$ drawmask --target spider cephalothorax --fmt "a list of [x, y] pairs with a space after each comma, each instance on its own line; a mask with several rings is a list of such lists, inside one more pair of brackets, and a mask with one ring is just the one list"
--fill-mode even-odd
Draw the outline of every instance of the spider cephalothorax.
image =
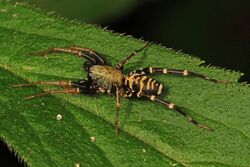
[[180, 70], [161, 68], [155, 68], [151, 67], [145, 68], [138, 70], [133, 71], [128, 74], [122, 74], [123, 65], [124, 65], [134, 56], [139, 52], [140, 52], [148, 46], [148, 43], [143, 47], [133, 52], [123, 60], [116, 65], [116, 67], [113, 67], [107, 64], [105, 60], [101, 57], [99, 53], [91, 49], [85, 48], [76, 47], [60, 48], [52, 48], [45, 51], [38, 53], [41, 55], [46, 55], [50, 53], [60, 52], [71, 53], [83, 58], [87, 60], [84, 64], [84, 68], [88, 73], [88, 79], [84, 79], [76, 81], [43, 81], [33, 82], [28, 84], [24, 84], [12, 85], [15, 86], [29, 86], [39, 84], [55, 85], [60, 86], [64, 89], [60, 90], [52, 90], [39, 94], [27, 97], [25, 99], [30, 99], [50, 94], [62, 93], [81, 94], [94, 94], [105, 93], [117, 96], [116, 97], [116, 107], [117, 109], [115, 121], [116, 133], [118, 136], [119, 132], [119, 123], [120, 97], [130, 98], [131, 97], [135, 97], [139, 98], [143, 97], [149, 99], [149, 100], [158, 102], [164, 105], [170, 109], [178, 112], [187, 118], [189, 122], [203, 129], [212, 130], [212, 129], [206, 126], [199, 123], [195, 120], [173, 103], [162, 99], [160, 97], [164, 89], [163, 84], [147, 75], [156, 73], [169, 74], [173, 74], [185, 76], [192, 76], [199, 77], [203, 79], [217, 83], [222, 81], [216, 80], [200, 74], [185, 70]]

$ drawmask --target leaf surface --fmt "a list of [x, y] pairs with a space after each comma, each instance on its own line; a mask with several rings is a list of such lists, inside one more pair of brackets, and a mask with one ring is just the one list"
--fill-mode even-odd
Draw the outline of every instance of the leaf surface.
[[[21, 5], [13, 5], [9, 3], [0, 3], [0, 63], [1, 67], [0, 74], [1, 103], [0, 116], [0, 137], [30, 166], [74, 166], [77, 162], [84, 166], [220, 166], [249, 166], [250, 162], [250, 119], [250, 90], [248, 86], [236, 82], [241, 73], [210, 67], [199, 66], [204, 62], [198, 59], [157, 45], [153, 45], [133, 59], [125, 68], [125, 74], [137, 68], [152, 66], [179, 69], [188, 69], [218, 79], [233, 81], [233, 84], [216, 84], [196, 78], [185, 78], [177, 76], [158, 75], [154, 77], [158, 80], [162, 81], [167, 88], [164, 98], [169, 100], [180, 106], [185, 107], [188, 113], [201, 122], [213, 128], [215, 132], [208, 132], [198, 128], [189, 123], [180, 115], [150, 101], [135, 99], [121, 99], [121, 121], [122, 131], [118, 139], [115, 136], [115, 130], [113, 126], [115, 111], [115, 97], [103, 95], [96, 96], [82, 95], [77, 96], [69, 95], [58, 95], [48, 96], [31, 100], [24, 100], [23, 97], [42, 92], [45, 87], [10, 88], [10, 84], [26, 83], [41, 80], [48, 80], [52, 81], [66, 79], [76, 80], [86, 78], [87, 74], [82, 69], [83, 60], [68, 54], [56, 54], [48, 56], [48, 58], [36, 56], [29, 53], [41, 51], [54, 46], [79, 46], [91, 48], [103, 54], [106, 60], [113, 65], [136, 49], [142, 47], [145, 42], [129, 37], [107, 31], [91, 25], [81, 24], [46, 15], [40, 12]], [[55, 120], [58, 114], [62, 115], [62, 121]], [[90, 137], [95, 137], [96, 141], [92, 143]], [[55, 89], [53, 86], [47, 89]]]

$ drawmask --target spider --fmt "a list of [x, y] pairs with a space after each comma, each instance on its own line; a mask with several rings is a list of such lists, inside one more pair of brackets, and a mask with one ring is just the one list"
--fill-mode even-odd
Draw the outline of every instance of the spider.
[[31, 99], [51, 94], [65, 93], [74, 94], [97, 94], [104, 93], [116, 96], [116, 112], [114, 125], [116, 130], [116, 135], [119, 136], [119, 119], [120, 101], [120, 97], [129, 98], [135, 97], [138, 98], [145, 98], [152, 101], [157, 102], [162, 104], [169, 109], [177, 112], [184, 116], [189, 122], [198, 127], [210, 131], [214, 130], [207, 126], [200, 123], [194, 119], [185, 112], [180, 107], [169, 101], [161, 99], [160, 96], [163, 92], [164, 88], [163, 84], [147, 75], [156, 73], [167, 74], [173, 74], [183, 76], [192, 76], [197, 77], [216, 83], [224, 82], [224, 81], [212, 79], [204, 75], [186, 70], [181, 70], [161, 68], [149, 67], [133, 71], [128, 74], [123, 74], [122, 70], [124, 65], [128, 63], [130, 59], [149, 46], [147, 42], [143, 47], [139, 49], [134, 51], [130, 54], [124, 59], [117, 63], [115, 67], [108, 65], [101, 55], [97, 52], [93, 50], [88, 48], [74, 47], [67, 47], [63, 48], [59, 47], [55, 47], [38, 53], [40, 55], [45, 56], [52, 53], [70, 53], [82, 58], [85, 58], [86, 60], [83, 64], [84, 69], [88, 74], [87, 79], [81, 79], [77, 81], [64, 80], [58, 81], [43, 81], [33, 82], [26, 84], [17, 84], [11, 86], [18, 87], [29, 86], [41, 84], [59, 86], [63, 88], [60, 90], [50, 90], [43, 93], [38, 94], [26, 97], [26, 99]]

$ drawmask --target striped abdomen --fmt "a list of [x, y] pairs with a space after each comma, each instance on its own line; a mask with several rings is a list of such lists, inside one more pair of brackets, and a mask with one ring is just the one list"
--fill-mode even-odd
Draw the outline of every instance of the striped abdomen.
[[125, 86], [132, 92], [127, 96], [137, 95], [135, 96], [140, 97], [142, 93], [149, 95], [156, 95], [156, 96], [160, 95], [163, 91], [164, 88], [162, 83], [160, 83], [154, 79], [147, 76], [140, 75], [136, 74], [130, 74], [132, 75], [127, 75], [125, 78]]

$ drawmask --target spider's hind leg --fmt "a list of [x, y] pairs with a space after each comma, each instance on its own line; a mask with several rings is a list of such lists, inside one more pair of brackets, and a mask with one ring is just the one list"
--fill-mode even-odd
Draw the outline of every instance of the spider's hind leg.
[[142, 96], [148, 98], [149, 100], [158, 102], [164, 105], [169, 109], [175, 111], [179, 113], [185, 117], [186, 117], [189, 122], [196, 126], [200, 128], [205, 129], [209, 131], [213, 131], [213, 129], [205, 125], [201, 124], [190, 116], [185, 112], [184, 111], [180, 109], [181, 108], [175, 105], [175, 104], [168, 101], [162, 99], [153, 95], [150, 95], [142, 94]]
[[148, 67], [138, 70], [132, 71], [131, 74], [138, 73], [136, 74], [144, 75], [155, 74], [153, 73], [169, 74], [178, 75], [186, 77], [190, 76], [191, 77], [197, 77], [206, 80], [216, 83], [231, 83], [230, 81], [218, 80], [214, 79], [204, 75], [194, 72], [186, 70], [169, 69], [165, 68], [158, 68], [152, 67]]

